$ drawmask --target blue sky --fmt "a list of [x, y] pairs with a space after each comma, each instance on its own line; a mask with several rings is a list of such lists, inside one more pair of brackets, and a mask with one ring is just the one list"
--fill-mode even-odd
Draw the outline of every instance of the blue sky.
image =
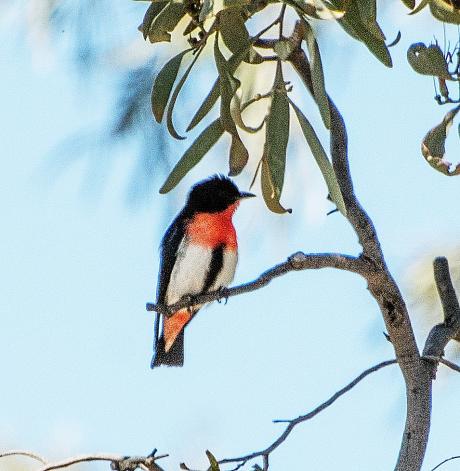
[[[143, 307], [154, 298], [160, 238], [191, 183], [226, 167], [219, 155], [226, 149], [217, 148], [168, 199], [155, 192], [137, 209], [126, 204], [126, 188], [136, 151], [128, 145], [101, 151], [103, 158], [111, 157], [107, 172], [93, 176], [90, 155], [67, 163], [66, 148], [59, 144], [72, 133], [102, 120], [110, 95], [98, 81], [97, 73], [77, 82], [68, 63], [57, 60], [45, 66], [30, 51], [30, 44], [16, 36], [14, 22], [2, 21], [0, 96], [3, 161], [0, 183], [2, 215], [0, 289], [0, 360], [3, 382], [0, 394], [0, 447], [30, 449], [54, 459], [81, 453], [145, 454], [155, 447], [172, 456], [163, 462], [165, 469], [176, 469], [181, 460], [195, 468], [206, 466], [205, 448], [221, 458], [238, 455], [268, 446], [283, 429], [271, 420], [295, 417], [310, 410], [366, 368], [393, 356], [378, 308], [358, 276], [331, 270], [292, 273], [261, 290], [203, 309], [187, 331], [185, 367], [150, 371], [153, 317]], [[420, 155], [420, 141], [428, 129], [439, 122], [446, 110], [434, 106], [431, 79], [413, 74], [404, 56], [411, 42], [430, 41], [435, 33], [442, 38], [442, 28], [425, 15], [409, 18], [397, 3], [385, 11], [383, 27], [391, 39], [401, 28], [403, 39], [392, 51], [394, 68], [390, 71], [332, 25], [333, 41], [326, 43], [326, 34], [320, 37], [328, 88], [347, 121], [350, 145], [350, 163], [357, 194], [374, 221], [392, 273], [402, 283], [408, 267], [424, 253], [436, 250], [440, 255], [455, 243], [460, 233], [457, 205], [459, 180], [433, 172]], [[388, 470], [395, 462], [404, 423], [404, 385], [397, 367], [389, 367], [371, 376], [315, 419], [300, 426], [271, 457], [271, 469], [358, 470]], [[300, 139], [291, 142], [284, 202], [295, 209], [292, 216], [278, 216], [267, 212], [260, 199], [242, 205], [235, 219], [240, 241], [240, 260], [235, 283], [247, 281], [294, 252], [340, 251], [357, 255], [359, 248], [355, 236], [339, 214], [326, 217], [325, 188]], [[459, 451], [458, 376], [442, 370], [434, 386], [433, 423], [425, 470]], [[420, 345], [427, 333], [418, 311], [411, 310]], [[456, 162], [458, 138], [452, 131], [449, 157]], [[236, 181], [246, 189], [252, 175], [246, 172]], [[125, 29], [136, 28], [140, 17], [124, 24]], [[8, 470], [10, 461], [2, 461], [0, 470]], [[90, 465], [87, 469], [107, 469], [100, 465]], [[407, 284], [401, 284], [404, 294], [410, 292]], [[444, 469], [455, 469], [455, 461]]]

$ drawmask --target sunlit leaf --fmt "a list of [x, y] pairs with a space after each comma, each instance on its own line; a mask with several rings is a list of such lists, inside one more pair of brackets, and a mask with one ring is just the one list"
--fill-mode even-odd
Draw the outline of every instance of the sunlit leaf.
[[230, 8], [220, 12], [219, 17], [219, 31], [226, 46], [232, 53], [237, 54], [241, 51], [247, 51], [243, 60], [252, 63], [259, 63], [263, 62], [263, 59], [257, 51], [252, 47], [248, 30], [246, 28], [242, 10], [237, 8]]
[[150, 28], [148, 34], [149, 39], [151, 43], [165, 41], [169, 42], [171, 38], [170, 32], [172, 32], [185, 14], [186, 12], [184, 5], [182, 3], [178, 3], [171, 1], [161, 12], [156, 18]]
[[286, 61], [289, 57], [293, 51], [295, 47], [291, 40], [285, 39], [280, 39], [275, 43], [274, 47], [274, 51], [281, 60]]
[[209, 450], [206, 450], [206, 454], [210, 463], [210, 471], [220, 471], [219, 465], [216, 459], [213, 455]]
[[212, 123], [201, 133], [187, 150], [173, 169], [165, 182], [159, 192], [163, 194], [172, 190], [193, 167], [198, 164], [207, 152], [213, 147], [224, 132], [224, 131], [219, 118]]
[[429, 4], [430, 0], [422, 0], [419, 4], [413, 11], [409, 13], [409, 15], [413, 15], [418, 13], [419, 12]]
[[144, 16], [142, 24], [139, 28], [143, 34], [144, 40], [147, 39], [152, 23], [159, 13], [161, 12], [168, 2], [166, 1], [159, 2], [152, 2], [148, 8]]
[[308, 120], [299, 108], [290, 99], [290, 103], [295, 112], [305, 138], [310, 149], [322, 174], [328, 188], [329, 193], [338, 210], [346, 217], [346, 209], [340, 189], [331, 163], [316, 133]]
[[303, 23], [304, 27], [304, 34], [309, 54], [312, 82], [314, 97], [319, 109], [323, 122], [328, 130], [330, 127], [330, 117], [329, 102], [325, 88], [324, 77], [321, 58], [318, 45], [312, 29], [308, 23], [304, 21]]
[[455, 24], [460, 24], [460, 8], [457, 6], [458, 2], [452, 2], [445, 0], [431, 0], [430, 4], [430, 10], [433, 16], [439, 20], [445, 22]]
[[183, 86], [187, 79], [190, 72], [202, 51], [205, 48], [203, 47], [197, 51], [194, 58], [175, 88], [168, 106], [167, 113], [167, 128], [171, 135], [177, 139], [185, 139], [185, 137], [179, 135], [175, 129], [173, 124], [172, 115], [175, 104], [178, 96]]
[[414, 70], [420, 74], [436, 76], [446, 79], [450, 79], [450, 76], [447, 63], [442, 51], [438, 45], [433, 44], [428, 47], [422, 43], [415, 43], [410, 46], [407, 52], [407, 58], [409, 63]]
[[431, 166], [443, 174], [450, 176], [459, 175], [460, 173], [460, 163], [452, 170], [451, 169], [452, 164], [445, 160], [444, 161], [445, 147], [445, 143], [449, 129], [452, 126], [453, 120], [456, 115], [460, 110], [460, 105], [459, 105], [447, 113], [441, 123], [430, 130], [424, 138], [421, 145], [421, 150], [424, 157]]
[[286, 209], [280, 204], [279, 197], [280, 195], [275, 191], [275, 187], [273, 183], [269, 166], [265, 158], [262, 158], [261, 171], [261, 183], [262, 195], [267, 206], [269, 210], [273, 212], [279, 214], [290, 213], [293, 211], [290, 209]]
[[415, 0], [402, 0], [405, 6], [412, 10], [414, 9], [416, 3]]
[[[220, 80], [219, 78], [215, 81], [211, 90], [193, 117], [188, 127], [187, 126], [187, 131], [193, 129], [208, 113], [212, 108], [220, 96]], [[241, 51], [237, 54], [235, 54], [229, 58], [227, 63], [230, 74], [234, 74], [236, 70], [241, 63], [245, 55], [245, 51]]]
[[271, 175], [271, 180], [274, 184], [276, 196], [279, 198], [283, 189], [286, 160], [286, 153], [289, 135], [289, 104], [282, 71], [281, 61], [278, 60], [273, 90], [272, 100], [266, 126], [266, 161], [269, 167]]
[[242, 117], [241, 101], [238, 95], [239, 94], [235, 94], [231, 106], [231, 113], [233, 120], [238, 127], [246, 132], [253, 134], [261, 130], [263, 126], [265, 121], [263, 119], [259, 126], [255, 127], [247, 126], [244, 121]]
[[175, 81], [184, 55], [192, 49], [187, 49], [174, 57], [166, 63], [166, 64], [158, 74], [153, 85], [151, 97], [152, 111], [157, 122], [161, 122], [171, 91]]

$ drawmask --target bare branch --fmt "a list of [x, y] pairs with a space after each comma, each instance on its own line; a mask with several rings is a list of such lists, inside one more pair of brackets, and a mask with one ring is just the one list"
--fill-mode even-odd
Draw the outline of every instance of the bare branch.
[[439, 468], [444, 464], [448, 462], [453, 460], [460, 459], [460, 455], [458, 456], [453, 456], [449, 458], [444, 460], [434, 467], [431, 471], [434, 471]]
[[23, 456], [31, 458], [40, 462], [45, 465], [46, 464], [47, 464], [46, 460], [37, 454], [28, 451], [20, 450], [12, 450], [2, 453], [0, 453], [0, 458], [11, 456]]
[[349, 391], [366, 377], [371, 374], [387, 366], [398, 363], [396, 359], [384, 361], [365, 370], [352, 381], [334, 394], [327, 400], [308, 413], [287, 421], [273, 421], [276, 422], [287, 422], [288, 425], [281, 435], [269, 446], [262, 450], [239, 457], [223, 459], [219, 461], [220, 464], [231, 463], [246, 463], [250, 460], [260, 457], [263, 457], [264, 463], [264, 470], [268, 468], [268, 463], [269, 455], [285, 441], [296, 425], [311, 419], [328, 407], [332, 405], [336, 400]]
[[164, 471], [155, 462], [159, 459], [169, 456], [167, 455], [161, 455], [155, 456], [156, 450], [147, 456], [135, 456], [133, 457], [108, 454], [98, 454], [82, 455], [70, 458], [54, 463], [49, 463], [44, 459], [38, 455], [28, 451], [12, 450], [0, 454], [0, 458], [8, 456], [26, 456], [41, 462], [43, 465], [37, 471], [50, 471], [60, 469], [84, 462], [103, 461], [107, 461], [111, 463], [112, 470], [117, 471], [134, 471], [139, 468], [145, 471]]
[[[450, 275], [448, 262], [445, 257], [436, 257], [433, 263], [435, 280], [438, 292], [444, 312], [444, 322], [433, 327], [430, 332], [425, 343], [423, 354], [424, 357], [432, 357], [439, 358], [443, 356], [445, 347], [449, 341], [457, 336], [460, 331], [460, 308], [456, 293]], [[432, 376], [435, 378], [437, 362], [432, 363]]]
[[147, 303], [146, 307], [147, 311], [155, 311], [165, 315], [169, 315], [180, 309], [193, 307], [193, 306], [210, 302], [254, 291], [263, 287], [270, 283], [270, 281], [292, 271], [297, 271], [309, 269], [335, 268], [360, 274], [365, 277], [367, 267], [359, 258], [347, 255], [336, 253], [305, 254], [301, 252], [297, 252], [289, 257], [286, 262], [281, 263], [267, 270], [256, 279], [250, 282], [235, 287], [222, 289], [208, 293], [198, 295], [191, 298], [186, 298], [167, 307], [159, 304]]

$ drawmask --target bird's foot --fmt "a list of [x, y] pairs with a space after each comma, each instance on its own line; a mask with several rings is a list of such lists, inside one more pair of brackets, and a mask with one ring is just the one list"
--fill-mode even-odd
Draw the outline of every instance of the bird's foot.
[[182, 297], [181, 300], [182, 301], [186, 302], [187, 304], [186, 308], [189, 313], [190, 315], [191, 313], [192, 315], [194, 306], [197, 304], [197, 297], [193, 295], [187, 294]]
[[218, 303], [221, 303], [223, 299], [224, 301], [224, 305], [226, 305], [228, 301], [228, 288], [224, 287], [220, 287], [218, 291], [219, 291], [219, 297], [217, 300]]

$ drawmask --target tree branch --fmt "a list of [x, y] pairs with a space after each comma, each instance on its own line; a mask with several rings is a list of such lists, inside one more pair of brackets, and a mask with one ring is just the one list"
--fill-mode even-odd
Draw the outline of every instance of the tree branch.
[[281, 421], [277, 420], [273, 422], [287, 422], [288, 424], [286, 428], [280, 436], [269, 446], [262, 450], [239, 457], [223, 459], [219, 461], [220, 464], [233, 463], [243, 463], [243, 465], [249, 461], [262, 456], [264, 463], [263, 471], [268, 470], [268, 463], [269, 455], [283, 443], [297, 425], [311, 419], [330, 406], [338, 399], [350, 390], [369, 375], [387, 366], [392, 365], [397, 363], [396, 359], [392, 360], [384, 361], [365, 370], [352, 381], [334, 394], [327, 400], [308, 413], [300, 416], [294, 419]]
[[[387, 268], [376, 232], [371, 220], [360, 204], [355, 194], [348, 164], [347, 135], [344, 120], [332, 100], [328, 96], [331, 119], [331, 134], [330, 145], [333, 168], [342, 194], [347, 212], [347, 218], [357, 235], [363, 250], [362, 259], [368, 262], [370, 267], [366, 276], [369, 290], [379, 306], [392, 344], [405, 381], [407, 404], [406, 422], [399, 455], [395, 470], [400, 471], [415, 471], [421, 469], [426, 449], [430, 428], [432, 387], [430, 370], [428, 362], [422, 360], [418, 349], [405, 302], [397, 285]], [[298, 21], [290, 40], [296, 46], [288, 59], [314, 98], [309, 60], [300, 46], [299, 38], [302, 27]]]
[[147, 303], [146, 307], [147, 311], [155, 311], [167, 316], [182, 308], [190, 308], [194, 306], [254, 291], [263, 287], [270, 283], [273, 279], [284, 275], [292, 271], [297, 271], [309, 269], [335, 268], [360, 274], [366, 276], [367, 265], [363, 261], [356, 257], [337, 253], [306, 254], [301, 252], [297, 252], [289, 257], [286, 261], [275, 266], [267, 270], [256, 279], [247, 283], [231, 288], [226, 288], [208, 293], [202, 294], [184, 299], [169, 306], [164, 306], [159, 304]]
[[[448, 261], [445, 257], [437, 257], [433, 262], [434, 272], [434, 276], [438, 292], [444, 312], [444, 322], [433, 327], [430, 332], [425, 343], [423, 354], [424, 357], [428, 357], [441, 358], [444, 353], [444, 349], [448, 342], [460, 333], [460, 308], [457, 296], [450, 277]], [[432, 374], [434, 378], [436, 374], [437, 361], [432, 363]]]
[[423, 359], [438, 363], [441, 363], [453, 370], [457, 372], [460, 372], [460, 366], [459, 366], [452, 362], [441, 357], [431, 356], [422, 356]]
[[44, 464], [37, 471], [50, 471], [60, 469], [84, 462], [103, 461], [109, 461], [111, 464], [111, 469], [115, 471], [134, 471], [139, 468], [145, 471], [163, 471], [156, 463], [156, 461], [169, 455], [163, 455], [155, 456], [157, 450], [155, 449], [149, 456], [132, 456], [134, 457], [105, 454], [97, 454], [83, 455], [69, 458], [65, 460], [53, 463], [49, 463], [38, 455], [34, 453], [26, 451], [11, 450], [0, 454], [0, 458], [8, 456], [27, 456], [37, 460]]

